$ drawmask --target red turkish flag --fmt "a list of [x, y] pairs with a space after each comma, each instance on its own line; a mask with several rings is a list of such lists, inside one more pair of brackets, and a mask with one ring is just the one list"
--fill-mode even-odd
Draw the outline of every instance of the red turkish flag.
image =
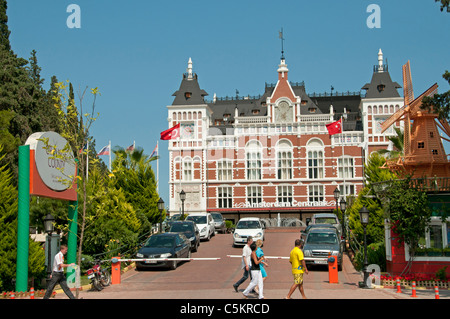
[[326, 125], [326, 127], [329, 133], [329, 135], [333, 135], [335, 134], [342, 133], [342, 119], [339, 120], [334, 122]]
[[169, 129], [164, 131], [160, 133], [160, 139], [163, 140], [169, 140], [178, 138], [180, 135], [180, 123], [178, 123], [178, 124]]

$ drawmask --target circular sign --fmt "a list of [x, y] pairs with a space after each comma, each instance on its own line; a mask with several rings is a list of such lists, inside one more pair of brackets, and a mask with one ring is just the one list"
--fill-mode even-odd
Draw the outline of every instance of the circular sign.
[[76, 173], [76, 165], [72, 150], [66, 139], [54, 132], [41, 132], [32, 134], [27, 140], [26, 144], [30, 144], [30, 149], [35, 150], [35, 162], [39, 175], [46, 186], [55, 191], [63, 191], [71, 187]]

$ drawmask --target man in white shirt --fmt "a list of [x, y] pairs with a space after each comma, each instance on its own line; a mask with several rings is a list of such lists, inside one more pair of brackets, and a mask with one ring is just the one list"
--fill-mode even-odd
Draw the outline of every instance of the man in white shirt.
[[251, 277], [251, 275], [250, 271], [251, 263], [251, 255], [252, 251], [250, 247], [251, 243], [252, 244], [253, 240], [251, 236], [250, 235], [247, 239], [247, 243], [243, 248], [242, 255], [241, 268], [244, 269], [244, 273], [242, 278], [236, 282], [233, 286], [236, 292], [238, 292], [238, 287], [249, 277], [249, 273]]
[[70, 264], [64, 264], [64, 256], [67, 252], [68, 249], [66, 245], [61, 245], [60, 252], [56, 254], [54, 258], [53, 269], [49, 283], [45, 294], [43, 299], [48, 299], [51, 295], [56, 284], [60, 284], [61, 287], [67, 296], [71, 299], [76, 299], [68, 287], [66, 278], [64, 274], [64, 268], [75, 265], [74, 263]]

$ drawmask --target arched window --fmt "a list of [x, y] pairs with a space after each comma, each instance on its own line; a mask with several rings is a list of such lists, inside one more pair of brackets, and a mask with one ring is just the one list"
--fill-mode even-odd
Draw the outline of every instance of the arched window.
[[308, 178], [313, 179], [319, 179], [324, 178], [324, 149], [323, 142], [319, 139], [315, 138], [308, 141], [307, 146], [308, 168]]
[[293, 163], [292, 165], [293, 158], [292, 145], [289, 140], [282, 140], [277, 143], [276, 149], [277, 147], [277, 179], [292, 179], [292, 171]]

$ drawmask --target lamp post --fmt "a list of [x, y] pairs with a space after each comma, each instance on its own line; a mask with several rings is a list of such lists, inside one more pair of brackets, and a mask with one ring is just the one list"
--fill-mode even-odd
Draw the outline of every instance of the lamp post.
[[339, 200], [338, 202], [340, 195], [340, 191], [338, 187], [336, 187], [336, 189], [334, 191], [334, 197], [336, 204], [336, 214], [338, 214], [338, 208]]
[[360, 282], [360, 287], [363, 288], [369, 288], [367, 285], [368, 272], [367, 271], [368, 264], [367, 255], [367, 245], [366, 232], [366, 228], [369, 222], [369, 213], [368, 209], [364, 206], [360, 209], [359, 213], [360, 215], [360, 220], [362, 225], [364, 229], [364, 262], [363, 269], [364, 277], [362, 284]]
[[48, 243], [48, 247], [47, 251], [48, 253], [47, 278], [47, 287], [50, 280], [51, 272], [52, 274], [51, 262], [52, 258], [51, 253], [51, 244], [52, 238], [51, 236], [54, 230], [54, 226], [53, 224], [55, 220], [53, 216], [49, 213], [45, 218], [44, 221], [44, 229], [48, 236], [47, 239]]
[[164, 209], [164, 201], [160, 198], [157, 204], [160, 215], [160, 230], [161, 234], [163, 232], [162, 229], [162, 224], [163, 218], [162, 214]]
[[181, 189], [180, 195], [180, 199], [182, 203], [182, 215], [180, 219], [180, 220], [184, 220], [184, 202], [186, 198], [186, 194], [183, 189], [182, 191]]

